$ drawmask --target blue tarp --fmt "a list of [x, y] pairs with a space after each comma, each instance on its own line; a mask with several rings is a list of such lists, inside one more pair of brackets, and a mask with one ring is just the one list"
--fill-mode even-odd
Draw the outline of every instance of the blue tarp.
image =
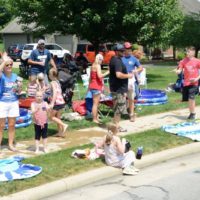
[[24, 159], [24, 158], [20, 156], [17, 156], [13, 157], [4, 159], [0, 159], [0, 182], [9, 181], [11, 181], [17, 179], [24, 179], [32, 177], [37, 175], [42, 172], [42, 167], [37, 166], [30, 164], [24, 164], [20, 162]]

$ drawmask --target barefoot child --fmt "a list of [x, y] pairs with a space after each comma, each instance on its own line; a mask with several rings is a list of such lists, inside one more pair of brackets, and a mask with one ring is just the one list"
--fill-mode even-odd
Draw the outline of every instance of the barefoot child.
[[50, 102], [50, 106], [52, 110], [51, 113], [51, 120], [55, 122], [56, 123], [58, 128], [58, 132], [56, 135], [56, 136], [61, 137], [65, 137], [65, 133], [68, 126], [68, 125], [62, 122], [61, 118], [62, 110], [65, 106], [65, 102], [63, 98], [62, 93], [61, 87], [57, 77], [58, 77], [58, 74], [56, 70], [52, 68], [49, 72], [49, 77], [51, 81], [50, 86], [51, 86], [52, 94], [52, 98]]
[[35, 131], [35, 142], [36, 148], [35, 153], [39, 153], [39, 147], [40, 139], [42, 136], [43, 142], [43, 149], [46, 154], [47, 150], [47, 139], [48, 119], [48, 114], [49, 108], [48, 104], [44, 101], [43, 100], [43, 95], [42, 91], [37, 91], [36, 93], [35, 100], [31, 105], [31, 110], [33, 114], [34, 125]]

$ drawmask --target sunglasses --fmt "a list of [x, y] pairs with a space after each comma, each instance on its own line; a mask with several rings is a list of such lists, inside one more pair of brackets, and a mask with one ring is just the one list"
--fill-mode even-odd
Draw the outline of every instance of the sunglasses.
[[7, 64], [4, 66], [8, 67], [9, 66], [13, 66], [13, 64]]

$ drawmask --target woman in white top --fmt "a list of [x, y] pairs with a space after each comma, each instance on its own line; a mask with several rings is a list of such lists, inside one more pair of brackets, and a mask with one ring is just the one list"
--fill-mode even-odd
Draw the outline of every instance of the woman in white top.
[[127, 142], [125, 138], [124, 138], [121, 140], [117, 135], [116, 137], [117, 130], [118, 132], [116, 125], [112, 124], [109, 124], [108, 131], [108, 133], [103, 138], [103, 139], [95, 146], [99, 148], [100, 147], [104, 148], [105, 154], [105, 160], [107, 165], [115, 167], [122, 168], [123, 170], [123, 174], [125, 174], [134, 175], [138, 173], [138, 169], [137, 169], [133, 166], [135, 159], [135, 153], [131, 150], [125, 153], [126, 143]]

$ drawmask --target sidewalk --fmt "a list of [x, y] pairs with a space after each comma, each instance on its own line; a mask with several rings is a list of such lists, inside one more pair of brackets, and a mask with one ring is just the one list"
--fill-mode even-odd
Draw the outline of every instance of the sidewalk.
[[[142, 117], [138, 117], [135, 122], [131, 122], [128, 120], [121, 121], [120, 124], [123, 127], [127, 128], [128, 131], [120, 134], [122, 136], [135, 133], [142, 132], [146, 130], [159, 128], [163, 125], [170, 124], [174, 124], [185, 121], [188, 115], [188, 109], [180, 109], [182, 110], [173, 111], [157, 114]], [[48, 137], [48, 148], [49, 152], [57, 151], [65, 148], [69, 148], [74, 146], [78, 146], [90, 143], [95, 141], [99, 139], [104, 136], [107, 130], [100, 127], [90, 128], [82, 129], [78, 131], [68, 132], [66, 138], [57, 138], [52, 136]], [[34, 149], [35, 149], [34, 145], [34, 138], [33, 140], [23, 141], [18, 141], [16, 147], [21, 152], [15, 153], [8, 150], [6, 146], [2, 146], [2, 154], [0, 154], [0, 158], [4, 158], [13, 155], [20, 155], [26, 157], [30, 157], [35, 156]], [[199, 117], [198, 113], [200, 113], [200, 106], [196, 108], [197, 117]], [[44, 152], [40, 151], [41, 155]]]
[[[0, 198], [0, 199], [5, 200], [15, 200], [27, 200], [40, 199], [82, 186], [100, 180], [121, 174], [121, 170], [106, 166], [101, 168], [92, 170], [88, 172], [74, 176], [69, 177], [34, 188], [33, 188], [4, 197]], [[130, 120], [121, 121], [120, 125], [127, 128], [129, 131], [120, 135], [125, 135], [140, 132], [151, 129], [159, 128], [163, 125], [170, 124], [174, 124], [185, 121], [188, 115], [188, 109], [180, 109], [182, 110], [173, 111], [147, 116], [142, 117], [138, 117], [134, 123], [129, 121]], [[67, 137], [63, 139], [53, 137], [49, 137], [49, 142], [48, 147], [50, 152], [59, 150], [63, 148], [70, 147], [83, 144], [91, 143], [91, 141], [97, 140], [105, 134], [106, 130], [99, 127], [89, 128], [78, 131], [68, 133]], [[141, 169], [148, 166], [158, 163], [166, 161], [166, 160], [194, 153], [200, 152], [200, 143], [192, 143], [184, 146], [172, 149], [167, 150], [149, 155], [143, 157], [141, 161], [139, 160], [136, 161], [136, 167]], [[21, 151], [20, 155], [27, 157], [31, 156], [35, 156], [34, 151], [34, 141], [20, 141], [17, 146]], [[12, 154], [5, 149], [4, 147], [3, 152], [3, 156], [7, 157]], [[200, 107], [196, 107], [197, 118], [200, 111]]]

